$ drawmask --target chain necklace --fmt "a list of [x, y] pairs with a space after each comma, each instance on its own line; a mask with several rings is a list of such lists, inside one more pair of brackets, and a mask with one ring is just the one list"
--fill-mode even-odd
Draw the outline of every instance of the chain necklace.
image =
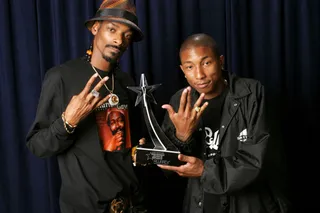
[[[107, 90], [108, 90], [111, 95], [109, 99], [108, 100], [108, 101], [111, 106], [115, 106], [119, 104], [119, 97], [115, 94], [113, 93], [115, 86], [114, 79], [114, 75], [112, 72], [112, 83], [111, 88], [112, 86], [111, 91], [107, 86], [105, 82], [104, 85]], [[102, 80], [103, 79], [94, 66], [91, 64], [92, 67], [95, 72], [99, 77]]]

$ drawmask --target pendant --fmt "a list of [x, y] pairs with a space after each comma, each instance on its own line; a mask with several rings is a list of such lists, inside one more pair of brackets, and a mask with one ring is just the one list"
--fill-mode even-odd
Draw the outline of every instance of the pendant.
[[108, 101], [111, 106], [115, 106], [119, 104], [119, 97], [115, 94], [111, 94], [110, 99], [109, 97]]

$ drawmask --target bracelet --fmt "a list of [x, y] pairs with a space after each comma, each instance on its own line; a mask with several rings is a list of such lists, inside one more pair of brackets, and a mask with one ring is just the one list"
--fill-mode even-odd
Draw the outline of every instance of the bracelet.
[[61, 116], [64, 124], [64, 127], [67, 133], [70, 134], [74, 133], [76, 126], [75, 124], [74, 126], [67, 122], [65, 118], [65, 112], [63, 112]]

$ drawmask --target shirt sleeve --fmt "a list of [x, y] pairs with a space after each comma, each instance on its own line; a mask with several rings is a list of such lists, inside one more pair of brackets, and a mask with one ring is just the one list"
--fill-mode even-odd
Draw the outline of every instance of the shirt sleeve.
[[264, 92], [263, 87], [259, 83], [256, 87], [256, 92], [251, 94], [252, 98], [248, 106], [246, 114], [248, 134], [246, 141], [240, 143], [235, 137], [229, 137], [225, 140], [235, 140], [228, 143], [239, 143], [239, 145], [238, 149], [233, 156], [223, 157], [219, 152], [214, 159], [206, 160], [204, 166], [204, 171], [200, 179], [203, 185], [204, 191], [208, 193], [217, 194], [233, 193], [245, 187], [257, 179], [258, 175], [259, 175], [263, 165], [264, 157], [267, 146], [269, 135], [266, 125], [264, 101]]
[[68, 134], [66, 130], [64, 129], [64, 125], [61, 116], [63, 107], [63, 103], [62, 84], [61, 76], [57, 70], [53, 69], [47, 72], [45, 76], [41, 91], [40, 97], [38, 105], [35, 119], [28, 133], [26, 138], [27, 142], [27, 148], [35, 155], [39, 157], [49, 157], [61, 153], [73, 144], [74, 134]]

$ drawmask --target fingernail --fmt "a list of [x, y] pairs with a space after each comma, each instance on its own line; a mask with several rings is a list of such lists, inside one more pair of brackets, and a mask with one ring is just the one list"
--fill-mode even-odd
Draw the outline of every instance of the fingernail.
[[106, 81], [110, 78], [108, 76], [107, 76], [102, 79]]
[[97, 77], [99, 75], [96, 73], [92, 76]]

